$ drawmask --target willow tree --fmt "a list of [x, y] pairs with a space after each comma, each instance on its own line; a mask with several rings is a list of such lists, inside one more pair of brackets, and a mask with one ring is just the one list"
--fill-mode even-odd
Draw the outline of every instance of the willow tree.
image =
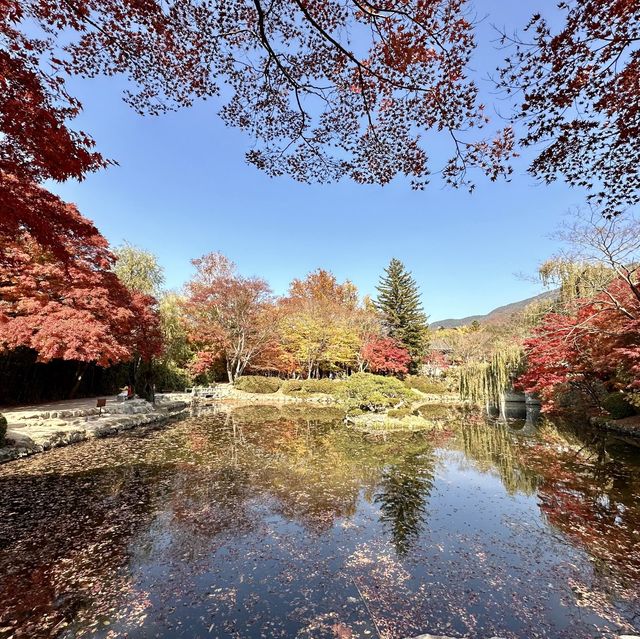
[[[616, 279], [636, 298], [640, 300], [638, 280], [640, 273], [640, 220], [631, 211], [620, 217], [603, 218], [598, 210], [591, 208], [586, 210], [576, 209], [555, 235], [563, 242], [564, 249], [540, 267], [539, 274], [543, 284], [559, 288], [561, 310], [572, 307], [577, 303], [586, 303], [601, 294], [610, 295], [606, 293]], [[619, 308], [619, 300], [610, 299]]]
[[461, 397], [476, 403], [488, 403], [494, 405], [500, 405], [504, 395], [511, 387], [514, 379], [522, 368], [523, 362], [523, 352], [521, 346], [517, 345], [506, 345], [495, 349], [488, 359], [470, 362], [460, 367], [459, 372], [459, 389]]
[[116, 263], [113, 270], [124, 285], [129, 289], [158, 298], [165, 280], [164, 270], [154, 254], [125, 242], [122, 246], [115, 248]]

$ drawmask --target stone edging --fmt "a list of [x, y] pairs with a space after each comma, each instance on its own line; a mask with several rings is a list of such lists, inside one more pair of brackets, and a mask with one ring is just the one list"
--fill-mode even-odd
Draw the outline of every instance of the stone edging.
[[640, 437], [640, 424], [636, 425], [625, 423], [625, 420], [615, 420], [596, 416], [589, 419], [590, 424], [595, 427], [621, 434], [630, 435], [636, 437]]
[[188, 408], [188, 403], [181, 401], [163, 402], [154, 406], [142, 400], [135, 400], [136, 404], [125, 404], [121, 409], [116, 406], [99, 416], [91, 410], [83, 411], [58, 411], [53, 418], [50, 412], [36, 415], [37, 421], [26, 424], [24, 428], [8, 428], [6, 436], [8, 445], [0, 449], [0, 464], [46, 451], [50, 449], [96, 438], [108, 437], [140, 426], [167, 421], [181, 414]]

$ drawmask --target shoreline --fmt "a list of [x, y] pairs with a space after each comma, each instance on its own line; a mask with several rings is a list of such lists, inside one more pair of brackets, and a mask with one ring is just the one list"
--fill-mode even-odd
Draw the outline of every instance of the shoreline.
[[[0, 465], [57, 448], [97, 438], [106, 438], [143, 426], [154, 424], [160, 425], [199, 407], [212, 406], [266, 405], [279, 406], [290, 404], [310, 404], [329, 408], [338, 405], [339, 401], [334, 396], [319, 394], [286, 395], [280, 392], [261, 394], [241, 391], [228, 384], [219, 384], [209, 397], [199, 397], [186, 393], [158, 394], [154, 405], [140, 398], [119, 403], [111, 397], [101, 412], [95, 406], [95, 398], [23, 407], [5, 410], [4, 414], [8, 421], [5, 446], [0, 447]], [[459, 403], [452, 395], [428, 395], [420, 393], [424, 402], [452, 405]]]
[[640, 439], [640, 415], [635, 415], [633, 416], [616, 420], [604, 417], [592, 417], [589, 421], [593, 427], [614, 433], [626, 435]]
[[0, 448], [0, 465], [47, 451], [53, 448], [65, 446], [97, 438], [111, 437], [125, 431], [152, 424], [162, 424], [182, 416], [190, 406], [186, 401], [163, 397], [155, 405], [140, 399], [107, 405], [100, 415], [98, 408], [85, 408], [27, 413], [24, 417], [17, 413], [4, 413], [13, 418], [9, 421], [4, 446]]

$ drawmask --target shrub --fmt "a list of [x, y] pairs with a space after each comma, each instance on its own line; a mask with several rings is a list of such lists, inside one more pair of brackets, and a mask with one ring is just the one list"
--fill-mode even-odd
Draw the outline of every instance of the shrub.
[[282, 384], [282, 380], [276, 377], [253, 376], [249, 375], [237, 378], [234, 383], [234, 387], [244, 392], [264, 394], [274, 393], [278, 391]]
[[387, 411], [387, 416], [394, 418], [400, 418], [407, 417], [413, 414], [413, 410], [409, 407], [402, 407], [404, 408], [391, 409]]
[[294, 379], [296, 380], [285, 380], [282, 385], [282, 390], [284, 394], [289, 395], [293, 395], [299, 393], [303, 391], [304, 385], [305, 380], [300, 379], [300, 380]]
[[288, 395], [321, 394], [326, 394], [333, 395], [337, 393], [342, 382], [326, 378], [321, 379], [287, 380], [282, 384], [283, 392]]
[[166, 391], [182, 391], [186, 388], [192, 386], [193, 380], [187, 371], [178, 367], [171, 363], [166, 363], [162, 362], [157, 364], [154, 370], [155, 376], [155, 382], [157, 390], [161, 392]]
[[403, 383], [409, 388], [414, 389], [426, 394], [443, 394], [447, 392], [447, 386], [443, 382], [432, 379], [428, 377], [420, 376], [408, 376]]
[[607, 396], [602, 402], [602, 406], [609, 414], [614, 419], [620, 419], [634, 415], [636, 412], [634, 407], [627, 401], [622, 393], [616, 392]]
[[640, 407], [640, 393], [636, 391], [632, 392], [625, 393], [625, 398], [629, 404], [636, 408], [636, 413]]
[[0, 447], [5, 445], [5, 439], [7, 428], [7, 421], [5, 417], [1, 414], [0, 415]]
[[390, 408], [397, 408], [409, 404], [417, 398], [416, 394], [399, 380], [392, 377], [383, 377], [368, 373], [355, 373], [340, 386], [339, 395], [345, 402], [348, 408], [357, 408], [377, 412]]
[[445, 404], [424, 404], [417, 408], [416, 413], [425, 419], [432, 419], [453, 418], [461, 412], [458, 407]]

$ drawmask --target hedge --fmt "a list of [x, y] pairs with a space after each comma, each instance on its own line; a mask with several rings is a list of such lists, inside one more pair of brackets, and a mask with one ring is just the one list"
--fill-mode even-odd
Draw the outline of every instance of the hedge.
[[326, 378], [321, 379], [312, 379], [290, 380], [285, 381], [282, 386], [283, 393], [290, 395], [321, 394], [326, 394], [333, 395], [337, 393], [342, 382]]
[[234, 382], [234, 387], [242, 391], [251, 393], [268, 394], [277, 392], [280, 388], [282, 384], [282, 380], [276, 377], [268, 377], [247, 375], [237, 378]]

